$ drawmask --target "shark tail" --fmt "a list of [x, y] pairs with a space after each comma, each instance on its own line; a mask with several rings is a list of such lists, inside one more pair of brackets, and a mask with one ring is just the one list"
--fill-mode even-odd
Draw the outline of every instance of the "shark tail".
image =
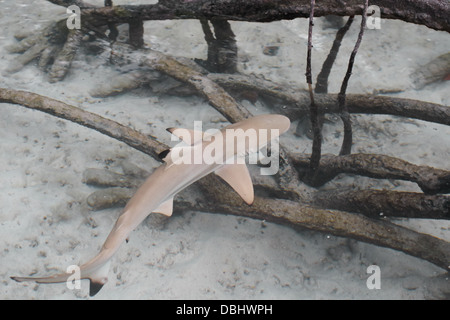
[[91, 297], [97, 294], [103, 286], [108, 280], [108, 275], [110, 263], [110, 259], [104, 259], [101, 254], [85, 264], [80, 267], [79, 279], [76, 279], [77, 275], [73, 273], [61, 273], [46, 277], [20, 277], [14, 276], [10, 278], [18, 282], [22, 282], [33, 281], [37, 283], [61, 283], [76, 280], [86, 279], [90, 280], [89, 294]]

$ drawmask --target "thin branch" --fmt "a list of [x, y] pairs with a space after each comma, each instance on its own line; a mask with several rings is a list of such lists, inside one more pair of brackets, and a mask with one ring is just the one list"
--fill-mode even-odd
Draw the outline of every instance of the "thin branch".
[[[72, 5], [75, 5], [81, 8], [82, 9], [91, 9], [98, 8], [98, 6], [91, 4], [84, 2], [86, 1], [80, 0], [46, 0], [54, 4], [66, 7], [68, 7]], [[107, 3], [113, 1], [105, 1], [105, 6], [107, 6]]]
[[214, 36], [211, 30], [208, 20], [204, 19], [199, 19], [205, 36], [205, 40], [207, 44], [208, 48], [207, 60], [196, 59], [194, 60], [210, 72], [225, 73], [237, 73], [237, 58], [238, 50], [235, 37], [230, 24], [227, 20], [213, 19], [212, 18], [211, 23], [214, 28]]
[[[205, 75], [210, 79], [225, 89], [238, 100], [244, 94], [250, 94], [256, 98], [267, 99], [275, 101], [269, 105], [274, 112], [286, 115], [293, 121], [304, 115], [309, 113], [309, 104], [310, 100], [309, 93], [292, 89], [258, 77], [241, 74], [223, 74], [212, 73]], [[346, 94], [346, 101], [350, 113], [392, 115], [436, 123], [450, 126], [450, 108], [443, 105], [410, 99], [385, 96], [377, 96], [369, 94]], [[107, 83], [102, 84], [92, 90], [92, 95], [103, 97], [111, 96], [137, 88], [149, 82], [155, 82], [162, 83], [165, 79], [150, 68], [145, 70], [135, 71], [121, 75]], [[337, 94], [315, 94], [315, 102], [319, 109], [319, 114], [338, 112], [337, 99]], [[192, 94], [196, 94], [195, 90], [191, 90]], [[186, 88], [181, 91], [186, 93]]]
[[56, 82], [61, 80], [65, 77], [69, 70], [71, 66], [73, 60], [80, 46], [81, 41], [83, 36], [83, 31], [74, 29], [69, 32], [67, 39], [62, 49], [57, 56], [50, 70], [49, 75], [49, 82]]
[[333, 44], [327, 57], [323, 64], [320, 72], [317, 77], [315, 89], [315, 93], [324, 94], [328, 93], [328, 79], [333, 65], [337, 56], [342, 40], [349, 29], [354, 19], [354, 16], [350, 16], [347, 21], [347, 22], [343, 27], [339, 29], [333, 42]]
[[313, 20], [314, 18], [314, 14], [315, 0], [311, 0], [311, 11], [309, 19], [308, 38], [307, 61], [306, 74], [306, 78], [308, 85], [308, 89], [310, 97], [310, 118], [312, 129], [313, 134], [313, 138], [312, 153], [310, 161], [310, 169], [311, 175], [313, 180], [315, 175], [317, 171], [320, 164], [321, 150], [322, 140], [321, 125], [319, 119], [318, 107], [316, 106], [314, 98], [314, 94], [312, 86], [312, 72], [311, 68], [312, 42], [312, 33], [314, 24]]
[[341, 115], [342, 120], [344, 125], [344, 137], [340, 153], [340, 155], [345, 155], [351, 153], [352, 141], [352, 129], [350, 115], [347, 108], [346, 103], [346, 92], [349, 80], [351, 76], [356, 55], [363, 37], [365, 27], [366, 27], [367, 10], [368, 6], [368, 0], [365, 0], [361, 23], [360, 31], [354, 48], [351, 54], [349, 59], [348, 68], [346, 74], [342, 83], [340, 91], [338, 95], [338, 103]]
[[[204, 97], [205, 97], [212, 106], [232, 123], [237, 122], [249, 117], [251, 114], [223, 89], [204, 75], [184, 64], [183, 64], [169, 56], [154, 50], [148, 49], [145, 52], [144, 59], [141, 63], [153, 69], [164, 73], [178, 80], [191, 85]], [[114, 47], [118, 49], [118, 44]], [[120, 46], [124, 46], [122, 43]]]

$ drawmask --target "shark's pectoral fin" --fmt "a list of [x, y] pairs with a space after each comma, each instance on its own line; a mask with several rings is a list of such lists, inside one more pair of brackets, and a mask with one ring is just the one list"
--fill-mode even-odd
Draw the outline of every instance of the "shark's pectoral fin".
[[219, 176], [229, 184], [242, 198], [249, 205], [253, 203], [254, 199], [254, 194], [253, 185], [250, 174], [246, 165], [244, 164], [226, 164], [215, 172]]
[[153, 210], [154, 213], [160, 213], [162, 214], [170, 217], [172, 215], [173, 209], [173, 198], [170, 198], [161, 204], [157, 209]]

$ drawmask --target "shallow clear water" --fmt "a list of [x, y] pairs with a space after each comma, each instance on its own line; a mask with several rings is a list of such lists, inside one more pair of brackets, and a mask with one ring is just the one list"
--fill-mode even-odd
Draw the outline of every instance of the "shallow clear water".
[[[370, 299], [397, 299], [448, 298], [450, 285], [442, 270], [429, 263], [396, 251], [312, 231], [297, 231], [287, 227], [240, 217], [179, 210], [183, 212], [165, 221], [151, 216], [131, 234], [130, 242], [122, 246], [113, 261], [108, 283], [98, 296], [102, 299]], [[0, 296], [4, 299], [74, 299], [87, 297], [87, 284], [80, 290], [68, 290], [64, 284], [51, 285], [19, 284], [9, 279], [11, 275], [50, 274], [66, 265], [84, 262], [96, 254], [120, 213], [120, 207], [93, 212], [86, 203], [88, 196], [97, 189], [83, 183], [83, 172], [89, 168], [105, 168], [121, 172], [121, 161], [132, 163], [149, 172], [159, 165], [157, 161], [126, 145], [92, 130], [46, 114], [10, 104], [1, 104], [0, 131], [2, 151], [0, 158]], [[104, 45], [84, 46], [78, 52], [66, 77], [61, 81], [49, 83], [48, 74], [39, 68], [39, 60], [35, 59], [13, 74], [7, 71], [22, 55], [8, 52], [7, 47], [18, 43], [14, 35], [27, 36], [36, 35], [50, 23], [67, 17], [65, 9], [43, 0], [27, 1], [0, 0], [0, 87], [29, 91], [53, 98], [103, 116], [171, 144], [166, 127], [192, 127], [195, 121], [201, 121], [209, 128], [222, 128], [227, 121], [203, 99], [193, 95], [172, 95], [177, 85], [169, 80], [146, 83], [137, 89], [106, 97], [95, 97], [91, 93], [113, 82], [115, 77], [129, 70], [141, 70], [138, 62], [111, 64], [109, 47]], [[366, 30], [349, 83], [348, 93], [370, 94], [380, 92], [396, 97], [415, 99], [446, 105], [450, 103], [450, 81], [435, 82], [417, 90], [410, 75], [421, 66], [450, 51], [449, 35], [420, 26], [382, 19], [381, 29]], [[231, 22], [238, 49], [238, 71], [263, 77], [285, 88], [306, 89], [305, 71], [308, 23], [306, 18], [268, 23]], [[444, 125], [392, 116], [353, 114], [354, 152], [387, 154], [418, 164], [450, 170], [450, 129]], [[207, 47], [200, 23], [194, 20], [144, 22], [144, 43], [151, 48], [171, 55], [189, 58], [207, 59]], [[382, 189], [419, 192], [417, 185], [410, 182], [341, 175], [324, 186], [325, 191], [341, 188]], [[326, 18], [315, 18], [312, 69], [315, 80], [337, 31]], [[360, 20], [358, 16], [345, 38], [329, 79], [329, 93], [338, 93], [359, 29]], [[445, 221], [404, 219], [395, 223], [450, 241], [450, 224]], [[337, 115], [328, 115], [325, 123], [323, 152], [337, 154], [340, 148], [343, 129]], [[298, 121], [294, 121], [280, 141], [291, 152], [311, 153], [311, 141], [302, 129], [300, 137], [295, 134]], [[382, 286], [380, 290], [370, 290], [366, 284], [369, 265], [378, 265], [381, 271]], [[253, 114], [272, 112], [271, 106], [247, 97], [241, 103]], [[147, 4], [152, 2], [116, 0], [114, 4]], [[126, 40], [127, 27], [121, 26], [119, 41]], [[91, 4], [100, 5], [104, 2], [92, 0]], [[152, 77], [146, 71], [141, 77]]]

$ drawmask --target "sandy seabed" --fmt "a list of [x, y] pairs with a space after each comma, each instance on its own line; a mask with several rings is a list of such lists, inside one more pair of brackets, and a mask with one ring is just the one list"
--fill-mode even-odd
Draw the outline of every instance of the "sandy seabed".
[[[150, 217], [135, 230], [113, 259], [108, 282], [95, 299], [449, 299], [450, 282], [444, 271], [429, 263], [396, 251], [308, 230], [297, 231], [287, 227], [240, 217], [196, 212], [185, 212], [164, 221]], [[82, 174], [86, 168], [108, 168], [119, 171], [120, 161], [128, 161], [150, 171], [159, 163], [124, 144], [79, 125], [15, 105], [1, 104], [0, 131], [1, 142], [0, 165], [0, 299], [83, 299], [88, 297], [88, 283], [83, 281], [81, 290], [69, 290], [64, 284], [44, 285], [13, 282], [9, 277], [13, 275], [50, 274], [68, 265], [83, 263], [96, 254], [120, 213], [120, 208], [92, 212], [86, 204], [86, 197], [97, 189], [82, 183]], [[102, 115], [170, 143], [170, 137], [164, 129], [173, 125], [191, 127], [196, 119], [214, 127], [226, 125], [221, 116], [200, 98], [156, 96], [145, 90], [138, 90], [114, 97], [100, 99], [89, 96], [89, 90], [117, 72], [100, 57], [89, 57], [79, 54], [73, 64], [70, 74], [61, 82], [50, 84], [34, 63], [16, 74], [0, 74], [0, 86], [39, 93]], [[417, 67], [450, 50], [449, 34], [402, 22], [383, 20], [380, 30], [367, 30], [357, 58], [348, 93], [371, 93], [375, 90], [402, 91], [393, 95], [448, 105], [450, 101], [450, 82], [435, 83], [420, 90], [412, 89], [410, 75]], [[231, 22], [239, 45], [239, 67], [242, 72], [260, 74], [277, 83], [305, 88], [304, 76], [307, 34], [307, 19], [266, 23]], [[353, 115], [355, 152], [380, 153], [395, 156], [414, 163], [450, 170], [450, 129], [445, 126], [421, 121], [388, 116]], [[53, 20], [63, 18], [65, 10], [46, 1], [4, 0], [0, 2], [0, 71], [5, 70], [15, 56], [4, 49], [14, 42], [14, 34], [19, 31], [35, 32]], [[175, 55], [202, 58], [206, 57], [206, 46], [198, 20], [145, 22], [145, 42], [155, 49]], [[346, 187], [420, 191], [414, 183], [344, 176], [339, 176], [324, 188]], [[330, 78], [329, 92], [338, 92], [359, 28], [359, 17], [346, 37]], [[336, 30], [324, 28], [324, 19], [316, 18], [312, 69], [315, 76], [328, 52]], [[450, 241], [450, 222], [406, 219], [395, 221], [405, 226]], [[324, 152], [338, 153], [342, 125], [337, 121], [324, 126]], [[296, 122], [280, 142], [298, 152], [310, 152], [311, 140], [293, 136]], [[381, 273], [381, 290], [369, 290], [366, 284], [369, 265], [379, 265]], [[243, 101], [253, 114], [269, 112], [264, 106]], [[263, 48], [269, 45], [280, 46], [277, 56], [263, 55]], [[138, 3], [115, 0], [115, 4]]]

